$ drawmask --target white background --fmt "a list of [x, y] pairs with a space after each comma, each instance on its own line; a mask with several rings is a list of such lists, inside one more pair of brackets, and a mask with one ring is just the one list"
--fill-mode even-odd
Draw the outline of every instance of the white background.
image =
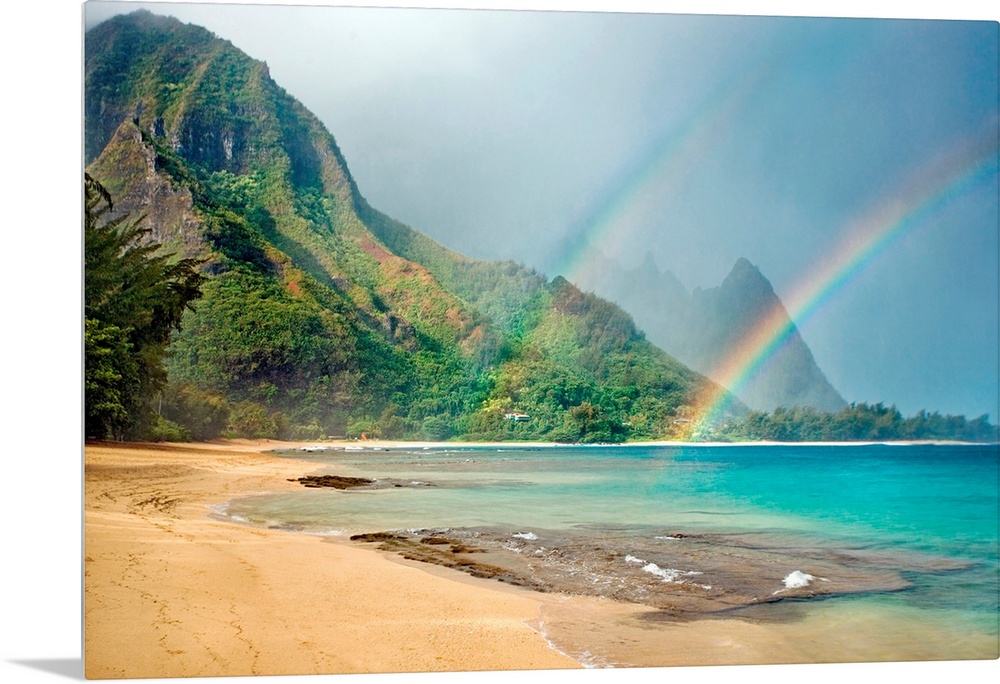
[[[82, 3], [68, 0], [20, 1], [2, 22], [2, 127], [4, 144], [0, 167], [5, 207], [3, 267], [3, 407], [3, 488], [0, 501], [4, 535], [0, 565], [0, 682], [47, 682], [82, 679], [82, 450], [80, 442], [80, 232], [73, 227], [80, 226]], [[615, 671], [545, 672], [548, 682], [741, 682], [914, 681], [997, 682], [999, 661], [969, 662], [657, 669]], [[658, 11], [737, 14], [801, 14], [829, 16], [997, 19], [1000, 12], [992, 3], [955, 0], [944, 2], [699, 2], [511, 2], [399, 2], [371, 5]], [[508, 673], [459, 674], [316, 676], [308, 682], [502, 682], [511, 678]], [[217, 678], [218, 682], [304, 682], [303, 677]], [[301, 0], [295, 4], [339, 4]]]

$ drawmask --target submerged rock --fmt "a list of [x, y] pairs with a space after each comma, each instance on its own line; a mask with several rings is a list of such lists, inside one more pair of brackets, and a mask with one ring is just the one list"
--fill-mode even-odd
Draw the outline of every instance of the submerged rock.
[[908, 573], [958, 571], [965, 566], [918, 554], [881, 552], [860, 548], [822, 548], [803, 540], [739, 534], [693, 534], [648, 530], [646, 535], [619, 533], [611, 529], [580, 531], [537, 530], [531, 533], [495, 528], [451, 528], [381, 532], [353, 536], [352, 540], [379, 544], [379, 549], [413, 560], [456, 569], [476, 577], [489, 578], [538, 591], [606, 597], [618, 601], [641, 604], [657, 609], [656, 620], [681, 620], [742, 615], [751, 608], [791, 600], [818, 599], [854, 594], [901, 591], [912, 587]]
[[425, 482], [396, 480], [392, 479], [379, 480], [364, 478], [335, 475], [314, 475], [287, 480], [291, 482], [299, 482], [309, 488], [330, 488], [342, 490], [359, 488], [370, 489], [377, 489], [411, 487], [428, 487], [433, 485]]
[[301, 482], [304, 486], [313, 488], [324, 487], [339, 489], [345, 489], [373, 485], [376, 481], [371, 479], [333, 475], [323, 475], [321, 476], [308, 476], [288, 480], [295, 482]]

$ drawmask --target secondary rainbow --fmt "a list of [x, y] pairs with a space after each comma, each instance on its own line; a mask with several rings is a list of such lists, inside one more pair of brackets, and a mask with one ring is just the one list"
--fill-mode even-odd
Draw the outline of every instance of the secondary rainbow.
[[618, 243], [628, 242], [632, 235], [627, 215], [640, 204], [645, 192], [669, 190], [672, 179], [687, 168], [686, 161], [704, 153], [719, 137], [745, 100], [754, 92], [760, 82], [773, 67], [767, 66], [738, 81], [723, 83], [681, 123], [669, 129], [650, 145], [639, 152], [618, 176], [618, 181], [606, 190], [579, 220], [573, 234], [581, 237], [561, 255], [553, 272], [562, 275], [571, 282], [586, 282], [587, 268], [591, 265], [589, 247], [598, 245], [612, 235]]

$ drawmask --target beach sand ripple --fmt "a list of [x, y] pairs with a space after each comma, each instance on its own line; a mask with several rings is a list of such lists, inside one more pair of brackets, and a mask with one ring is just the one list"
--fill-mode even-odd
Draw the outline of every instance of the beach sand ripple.
[[302, 488], [295, 479], [316, 469], [316, 464], [276, 458], [259, 452], [275, 447], [267, 443], [230, 443], [206, 445], [88, 445], [85, 450], [84, 565], [84, 655], [86, 676], [90, 679], [575, 668], [580, 664], [553, 649], [529, 623], [537, 623], [542, 603], [532, 595], [498, 585], [485, 586], [455, 581], [393, 562], [383, 555], [348, 543], [330, 544], [312, 536], [231, 524], [210, 517], [210, 506], [244, 494]]

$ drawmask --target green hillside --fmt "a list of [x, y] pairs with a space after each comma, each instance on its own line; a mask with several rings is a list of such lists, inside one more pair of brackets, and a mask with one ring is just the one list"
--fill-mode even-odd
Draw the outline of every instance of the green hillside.
[[223, 434], [314, 439], [324, 435], [377, 435], [388, 438], [553, 439], [572, 441], [617, 441], [671, 436], [677, 415], [692, 410], [708, 381], [645, 341], [625, 312], [559, 278], [554, 281], [514, 263], [475, 261], [457, 254], [369, 206], [360, 193], [331, 134], [309, 111], [271, 80], [266, 66], [203, 29], [143, 11], [113, 18], [89, 31], [85, 38], [85, 149], [87, 170], [113, 196], [115, 216], [141, 216], [148, 240], [161, 244], [163, 253], [201, 261], [202, 295], [184, 315], [169, 351], [167, 385], [154, 400], [157, 417], [131, 424], [126, 435], [141, 436], [166, 425], [180, 435], [205, 438]]

